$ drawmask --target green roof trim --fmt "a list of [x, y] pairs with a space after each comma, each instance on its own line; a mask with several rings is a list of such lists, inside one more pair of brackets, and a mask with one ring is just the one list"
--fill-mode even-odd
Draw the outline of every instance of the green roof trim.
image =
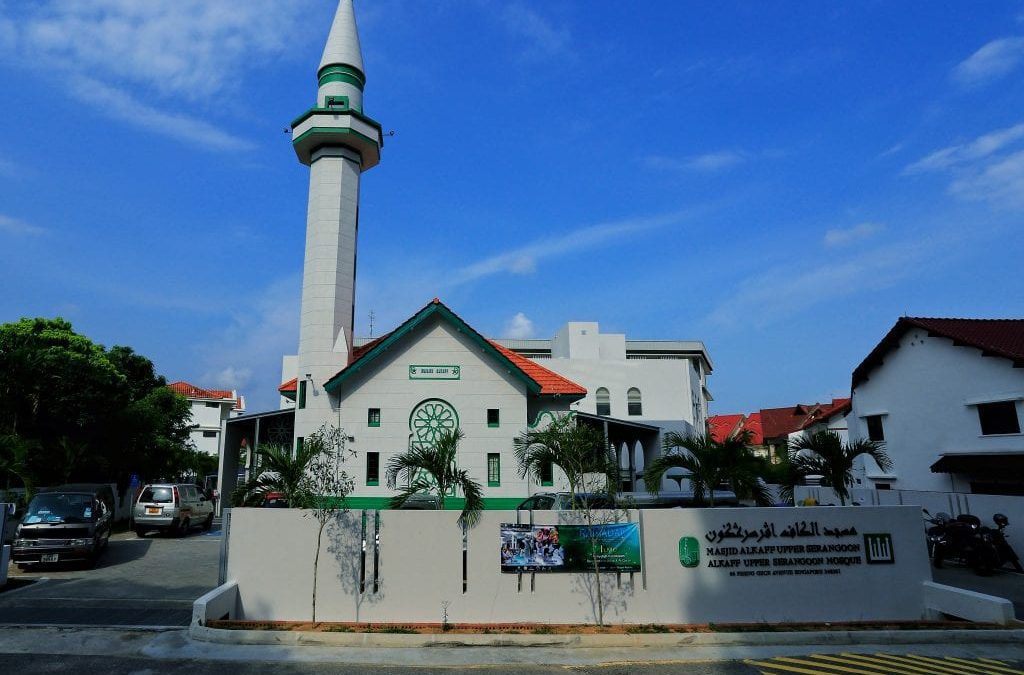
[[365, 74], [359, 69], [348, 64], [330, 64], [325, 66], [318, 71], [318, 82], [321, 86], [326, 82], [335, 81], [332, 76], [342, 75], [349, 79], [342, 80], [355, 85], [362, 91], [366, 81]]
[[327, 381], [323, 386], [329, 393], [337, 393], [342, 383], [361, 371], [365, 366], [390, 348], [429, 318], [437, 314], [467, 336], [471, 341], [506, 367], [511, 374], [525, 383], [528, 391], [532, 394], [539, 394], [541, 386], [492, 345], [486, 339], [440, 302], [431, 302], [400, 326], [361, 357]]
[[297, 145], [309, 136], [316, 134], [349, 135], [355, 136], [363, 139], [380, 147], [377, 141], [351, 128], [323, 127], [312, 127], [293, 140], [293, 145]]
[[334, 115], [350, 115], [374, 127], [383, 134], [382, 125], [378, 122], [359, 111], [353, 108], [345, 109], [330, 108], [314, 106], [293, 120], [290, 127], [293, 129], [311, 116], [318, 113], [326, 113]]
[[354, 86], [362, 92], [365, 85], [365, 79], [358, 70], [347, 66], [326, 66], [320, 73], [318, 77], [318, 85], [322, 86], [330, 82], [343, 82]]
[[[328, 501], [337, 508], [346, 508], [356, 510], [390, 510], [390, 497], [378, 496], [348, 496], [343, 499], [332, 498]], [[484, 497], [484, 510], [515, 510], [529, 495], [518, 497]], [[463, 508], [466, 499], [459, 497], [445, 497], [445, 511], [457, 511]]]

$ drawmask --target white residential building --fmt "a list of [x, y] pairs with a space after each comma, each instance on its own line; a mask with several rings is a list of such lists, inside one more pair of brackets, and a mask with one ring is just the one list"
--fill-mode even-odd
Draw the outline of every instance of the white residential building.
[[497, 342], [584, 386], [588, 394], [571, 407], [577, 411], [644, 423], [683, 433], [704, 433], [708, 412], [708, 403], [712, 398], [707, 386], [707, 378], [713, 367], [704, 344], [698, 341], [628, 340], [624, 334], [601, 333], [597, 322], [568, 322], [550, 339], [501, 339]]
[[245, 410], [244, 397], [232, 390], [222, 390], [204, 389], [183, 381], [179, 381], [168, 385], [171, 390], [187, 398], [191, 405], [192, 422], [191, 439], [195, 447], [199, 451], [215, 457], [219, 456], [224, 446], [225, 425], [229, 418], [243, 414]]
[[883, 474], [871, 459], [857, 469], [863, 485], [884, 488], [1024, 495], [1024, 436], [1021, 432], [1021, 421], [1024, 417], [1024, 320], [915, 318], [903, 316], [853, 373], [852, 411], [848, 418], [850, 437], [883, 441], [894, 464], [893, 474]]

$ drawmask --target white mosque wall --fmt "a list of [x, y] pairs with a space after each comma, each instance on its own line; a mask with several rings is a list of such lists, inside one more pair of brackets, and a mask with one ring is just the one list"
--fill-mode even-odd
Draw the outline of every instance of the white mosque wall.
[[[916, 620], [925, 617], [924, 583], [932, 581], [918, 507], [683, 509], [632, 511], [620, 516], [641, 525], [641, 572], [601, 574], [605, 621], [612, 624], [752, 623]], [[516, 511], [486, 511], [465, 538], [456, 523], [457, 511], [395, 511], [365, 512], [352, 510], [325, 530], [317, 583], [318, 621], [442, 623], [445, 609], [450, 623], [595, 623], [595, 575], [588, 573], [502, 573], [500, 566], [500, 524], [517, 522]], [[238, 585], [238, 609], [242, 618], [250, 620], [309, 620], [317, 524], [308, 512], [289, 509], [230, 509], [225, 579]], [[572, 512], [534, 511], [531, 516], [537, 525], [579, 522]], [[699, 542], [699, 560], [695, 567], [683, 566], [680, 548], [684, 536]], [[881, 557], [869, 550], [879, 535], [891, 537], [892, 547]], [[842, 545], [843, 552], [824, 552], [818, 547]], [[783, 552], [786, 547], [801, 546], [800, 552]], [[517, 513], [526, 523], [531, 513]]]
[[[390, 457], [406, 451], [411, 440], [410, 417], [423, 402], [433, 399], [445, 404], [455, 411], [458, 425], [466, 435], [459, 445], [458, 464], [484, 487], [485, 496], [492, 498], [524, 498], [541, 488], [518, 476], [512, 440], [536, 420], [536, 415], [530, 415], [526, 384], [503, 368], [475, 342], [449, 324], [434, 317], [415, 329], [369, 365], [365, 371], [344, 382], [337, 403], [337, 423], [352, 440], [348, 447], [356, 452], [346, 469], [356, 476], [356, 496], [385, 497], [394, 493], [385, 486], [384, 472]], [[459, 379], [415, 379], [410, 376], [410, 366], [459, 368]], [[379, 452], [380, 481], [378, 486], [366, 485], [367, 452]], [[500, 486], [488, 486], [487, 457], [488, 453], [498, 453], [500, 458]], [[367, 421], [370, 408], [380, 409], [380, 427], [371, 427]], [[488, 426], [488, 409], [499, 410], [498, 426]], [[568, 401], [548, 403], [544, 408], [555, 411], [567, 409]]]

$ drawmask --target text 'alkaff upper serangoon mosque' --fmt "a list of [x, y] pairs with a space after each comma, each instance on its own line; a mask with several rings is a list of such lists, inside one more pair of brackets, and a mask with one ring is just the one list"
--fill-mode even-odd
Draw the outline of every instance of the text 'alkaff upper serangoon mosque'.
[[[436, 297], [393, 331], [371, 340], [353, 337], [360, 183], [362, 173], [379, 163], [383, 138], [381, 125], [365, 113], [363, 96], [366, 79], [352, 0], [340, 0], [319, 67], [316, 105], [293, 122], [293, 145], [298, 157], [310, 170], [298, 357], [285, 357], [281, 391], [287, 409], [235, 419], [228, 443], [251, 451], [262, 442], [282, 442], [286, 434], [296, 445], [325, 424], [342, 428], [355, 455], [348, 469], [357, 479], [349, 504], [352, 508], [383, 508], [390, 493], [381, 477], [389, 457], [417, 444], [431, 444], [443, 430], [459, 428], [466, 434], [459, 447], [459, 465], [484, 487], [487, 508], [509, 508], [536, 491], [558, 489], [562, 482], [556, 468], [538, 484], [520, 477], [514, 462], [513, 439], [526, 428], [545, 423], [553, 415], [574, 411], [581, 422], [601, 427], [619, 454], [623, 490], [643, 490], [643, 466], [659, 452], [662, 429], [689, 431], [704, 428], [710, 396], [705, 381], [713, 366], [703, 344], [696, 341], [631, 341], [621, 334], [603, 334], [595, 322], [569, 322], [550, 340], [488, 340]], [[224, 479], [235, 474], [231, 466], [221, 466]], [[680, 489], [671, 480], [665, 489]]]

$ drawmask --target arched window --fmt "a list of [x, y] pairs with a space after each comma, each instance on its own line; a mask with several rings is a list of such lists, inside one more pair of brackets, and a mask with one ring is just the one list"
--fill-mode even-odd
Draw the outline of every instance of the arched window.
[[629, 389], [627, 393], [627, 412], [629, 416], [642, 416], [642, 406], [640, 390], [634, 387]]
[[602, 387], [597, 389], [595, 393], [596, 401], [596, 413], [599, 415], [609, 416], [611, 414], [610, 397], [608, 389]]

